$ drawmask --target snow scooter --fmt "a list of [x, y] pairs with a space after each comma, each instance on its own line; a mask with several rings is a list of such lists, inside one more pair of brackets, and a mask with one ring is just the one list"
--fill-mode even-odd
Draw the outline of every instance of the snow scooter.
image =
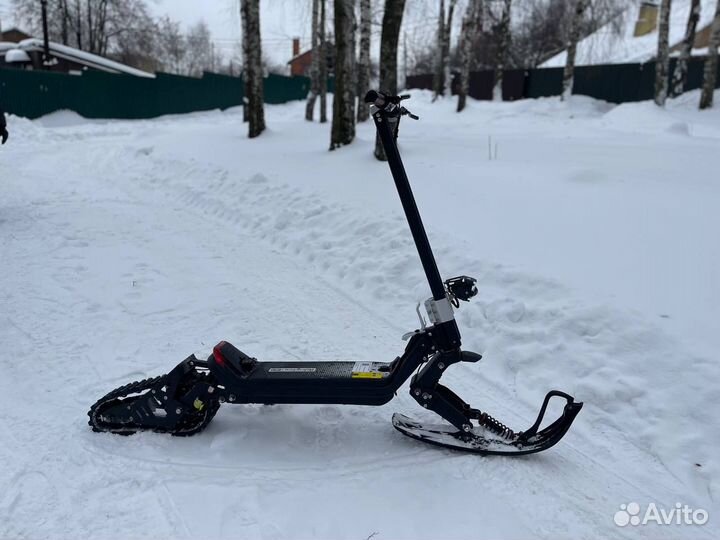
[[[477, 363], [482, 355], [461, 349], [461, 336], [453, 314], [462, 301], [468, 301], [478, 293], [475, 278], [462, 276], [442, 281], [396, 143], [400, 118], [406, 115], [417, 120], [400, 102], [410, 96], [392, 96], [370, 91], [364, 100], [372, 105], [371, 111], [432, 295], [424, 304], [430, 321], [428, 326], [416, 306], [422, 327], [403, 336], [408, 342], [403, 355], [388, 363], [371, 361], [321, 362], [261, 362], [224, 341], [217, 344], [205, 362], [191, 355], [174, 368], [169, 374], [125, 385], [111, 392], [95, 403], [89, 411], [89, 423], [94, 431], [126, 435], [141, 431], [151, 431], [183, 436], [198, 434], [209, 424], [222, 403], [243, 404], [344, 404], [378, 406], [388, 403], [411, 375], [410, 394], [421, 406], [438, 414], [450, 424], [424, 425], [396, 412], [392, 419], [394, 427], [405, 435], [432, 444], [481, 454], [520, 455], [540, 452], [554, 445], [564, 436], [582, 407], [571, 395], [553, 390], [546, 395], [535, 423], [524, 432], [515, 432], [485, 412], [472, 408], [439, 381], [444, 372], [457, 362]], [[554, 396], [566, 400], [561, 416], [544, 428], [540, 429], [548, 404]]]

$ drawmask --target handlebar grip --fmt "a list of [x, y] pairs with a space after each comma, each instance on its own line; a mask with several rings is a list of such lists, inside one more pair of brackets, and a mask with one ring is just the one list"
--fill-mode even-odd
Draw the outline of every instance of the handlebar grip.
[[377, 91], [373, 90], [369, 90], [366, 94], [364, 100], [364, 102], [369, 103], [374, 103], [378, 97], [379, 95]]

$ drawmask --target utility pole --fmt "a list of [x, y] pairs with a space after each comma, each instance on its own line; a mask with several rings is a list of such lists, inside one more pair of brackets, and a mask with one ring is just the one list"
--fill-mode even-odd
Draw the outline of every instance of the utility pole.
[[42, 18], [43, 37], [44, 45], [43, 56], [44, 54], [43, 63], [44, 65], [48, 65], [50, 60], [49, 41], [48, 27], [47, 14], [47, 0], [41, 0]]

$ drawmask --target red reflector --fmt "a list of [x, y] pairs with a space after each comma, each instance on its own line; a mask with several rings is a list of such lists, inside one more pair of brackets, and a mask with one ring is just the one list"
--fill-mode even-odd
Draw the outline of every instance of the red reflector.
[[227, 363], [224, 357], [221, 352], [221, 348], [225, 345], [226, 342], [222, 341], [216, 345], [213, 350], [213, 356], [215, 361], [218, 365], [223, 366]]

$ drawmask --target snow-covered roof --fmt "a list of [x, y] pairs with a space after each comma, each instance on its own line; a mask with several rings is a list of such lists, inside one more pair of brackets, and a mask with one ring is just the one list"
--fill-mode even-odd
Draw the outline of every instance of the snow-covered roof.
[[[62, 58], [100, 70], [112, 73], [119, 73], [148, 78], [155, 78], [155, 75], [97, 55], [50, 41], [49, 46], [50, 52], [54, 57]], [[31, 38], [22, 41], [18, 44], [13, 44], [14, 48], [18, 48], [27, 51], [42, 51], [44, 46], [42, 40], [35, 38]]]
[[12, 42], [4, 42], [0, 41], [0, 53], [4, 53], [6, 51], [17, 48], [19, 44]]
[[5, 60], [7, 64], [14, 63], [21, 63], [30, 62], [31, 60], [29, 56], [26, 51], [20, 49], [14, 48], [16, 49], [7, 50], [5, 53]]
[[[652, 60], [656, 56], [658, 41], [658, 29], [643, 36], [635, 37], [634, 30], [638, 17], [641, 0], [627, 0], [631, 5], [614, 20], [602, 27], [593, 34], [578, 42], [576, 61], [578, 65], [634, 63]], [[684, 36], [692, 0], [673, 0], [670, 18], [669, 41], [671, 48], [681, 42]], [[716, 0], [701, 0], [701, 13], [697, 28], [698, 32], [710, 24], [714, 15]], [[564, 67], [567, 53], [563, 51], [542, 64], [540, 67]]]

